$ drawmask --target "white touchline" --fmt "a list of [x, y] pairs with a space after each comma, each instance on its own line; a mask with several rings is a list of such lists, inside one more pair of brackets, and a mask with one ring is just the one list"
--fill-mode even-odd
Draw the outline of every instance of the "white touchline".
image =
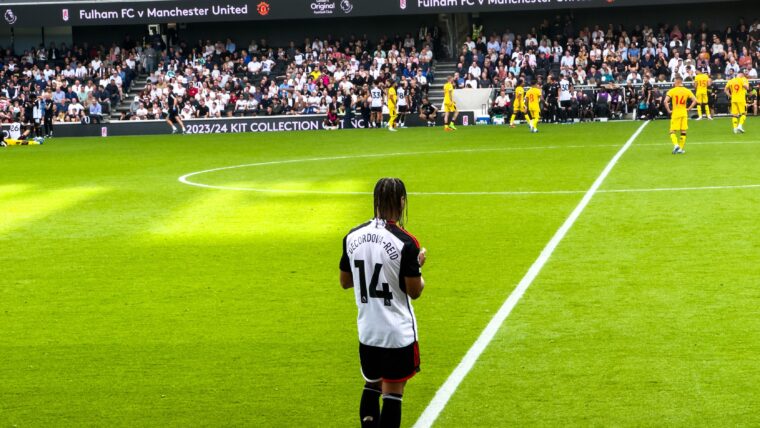
[[415, 424], [414, 428], [424, 428], [432, 426], [462, 381], [472, 368], [475, 363], [495, 336], [501, 326], [545, 265], [559, 244], [587, 206], [606, 178], [619, 160], [630, 147], [650, 121], [645, 121], [614, 156], [584, 195], [580, 202], [550, 240], [519, 283], [508, 297], [451, 374], [437, 392]]

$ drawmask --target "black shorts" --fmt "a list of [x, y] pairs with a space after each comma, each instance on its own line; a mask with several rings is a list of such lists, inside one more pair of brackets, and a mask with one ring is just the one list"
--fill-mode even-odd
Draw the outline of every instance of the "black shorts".
[[561, 101], [560, 104], [562, 108], [570, 108], [572, 105], [572, 101], [570, 100], [564, 100], [566, 101]]
[[399, 113], [407, 113], [408, 111], [408, 106], [398, 106], [398, 109]]
[[402, 348], [383, 348], [360, 344], [359, 350], [362, 374], [366, 381], [371, 382], [377, 382], [381, 381], [390, 382], [403, 382], [413, 377], [416, 373], [420, 371], [420, 360], [418, 344], [419, 343], [415, 342], [410, 345]]
[[177, 112], [174, 112], [170, 110], [168, 113], [168, 120], [174, 123], [177, 123], [177, 120], [179, 116]]
[[377, 113], [380, 112], [381, 114], [382, 110], [382, 107], [371, 107], [370, 111], [373, 112]]

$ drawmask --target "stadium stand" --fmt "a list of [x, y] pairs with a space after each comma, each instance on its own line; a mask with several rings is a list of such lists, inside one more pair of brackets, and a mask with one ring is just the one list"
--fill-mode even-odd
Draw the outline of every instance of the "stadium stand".
[[[162, 119], [166, 114], [167, 94], [172, 91], [183, 100], [181, 114], [185, 118], [317, 114], [325, 114], [330, 105], [349, 93], [360, 111], [368, 101], [368, 87], [374, 81], [404, 80], [411, 98], [410, 111], [416, 112], [424, 94], [436, 105], [442, 101], [442, 76], [454, 74], [457, 88], [502, 88], [509, 95], [521, 77], [528, 83], [538, 79], [550, 86], [549, 75], [556, 81], [564, 76], [574, 86], [573, 118], [618, 117], [636, 112], [639, 117], [652, 117], [661, 112], [662, 87], [678, 75], [690, 82], [698, 71], [706, 72], [716, 81], [730, 78], [742, 69], [754, 80], [760, 67], [760, 18], [751, 22], [741, 19], [733, 26], [717, 30], [688, 21], [680, 25], [638, 26], [615, 25], [584, 27], [576, 31], [571, 17], [559, 17], [553, 22], [546, 20], [524, 35], [505, 30], [475, 28], [453, 60], [433, 58], [439, 42], [428, 31], [378, 39], [316, 37], [286, 46], [271, 47], [266, 40], [175, 42], [169, 47], [162, 38], [147, 37], [140, 44], [127, 38], [120, 44], [89, 46], [48, 45], [26, 50], [20, 56], [5, 48], [0, 73], [0, 120], [7, 122], [29, 113], [37, 99], [52, 99], [55, 121]], [[717, 91], [712, 102], [721, 108], [721, 91]]]

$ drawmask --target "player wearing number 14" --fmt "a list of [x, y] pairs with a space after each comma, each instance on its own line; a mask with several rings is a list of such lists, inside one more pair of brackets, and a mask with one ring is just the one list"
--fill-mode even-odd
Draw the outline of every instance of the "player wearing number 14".
[[[685, 147], [688, 125], [688, 111], [694, 108], [698, 101], [692, 91], [683, 86], [683, 80], [680, 76], [675, 78], [674, 87], [667, 92], [665, 99], [665, 104], [666, 110], [671, 114], [670, 137], [674, 146], [672, 154], [681, 154], [685, 153], [684, 147]], [[680, 141], [677, 134], [680, 133]]]
[[[420, 270], [426, 259], [426, 251], [420, 248], [417, 239], [403, 228], [407, 194], [404, 184], [399, 178], [383, 178], [377, 182], [374, 192], [374, 218], [350, 231], [343, 240], [343, 252], [340, 262], [340, 282], [343, 289], [353, 288], [358, 311], [359, 354], [362, 374], [365, 383], [360, 403], [360, 420], [363, 427], [399, 427], [401, 419], [401, 404], [405, 383], [419, 371], [420, 362], [417, 340], [417, 323], [410, 299], [417, 299], [425, 286]], [[382, 394], [382, 413], [379, 402]]]

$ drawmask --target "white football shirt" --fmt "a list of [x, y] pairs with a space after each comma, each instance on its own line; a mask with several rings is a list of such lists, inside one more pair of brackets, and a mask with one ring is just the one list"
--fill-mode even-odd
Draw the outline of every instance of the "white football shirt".
[[382, 107], [383, 95], [382, 91], [381, 89], [377, 87], [373, 87], [370, 92], [372, 100], [371, 101], [371, 107]]
[[400, 86], [397, 90], [397, 102], [398, 106], [405, 106], [407, 105], [406, 98], [406, 92], [404, 88]]
[[559, 100], [562, 101], [567, 101], [571, 100], [572, 96], [570, 90], [570, 82], [565, 78], [563, 78], [560, 82], [560, 91]]
[[9, 138], [14, 140], [18, 140], [20, 138], [21, 134], [21, 124], [18, 122], [12, 122], [9, 128]]
[[343, 253], [340, 263], [340, 270], [352, 273], [354, 286], [355, 298], [358, 309], [357, 323], [360, 343], [371, 346], [387, 348], [400, 348], [408, 346], [417, 341], [417, 331], [416, 320], [410, 297], [406, 294], [404, 277], [421, 277], [421, 268], [418, 261], [419, 243], [413, 236], [394, 223], [374, 219], [355, 228], [346, 235], [343, 242]]

